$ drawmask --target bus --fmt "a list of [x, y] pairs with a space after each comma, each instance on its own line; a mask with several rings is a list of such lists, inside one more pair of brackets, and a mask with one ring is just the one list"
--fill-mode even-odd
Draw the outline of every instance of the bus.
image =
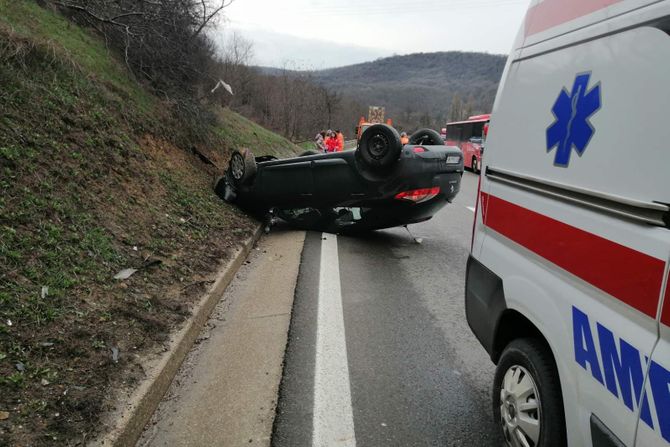
[[446, 145], [459, 147], [463, 153], [465, 167], [470, 169], [477, 174], [482, 166], [481, 159], [484, 149], [484, 143], [490, 119], [490, 114], [471, 116], [471, 117], [464, 121], [447, 123], [446, 132]]

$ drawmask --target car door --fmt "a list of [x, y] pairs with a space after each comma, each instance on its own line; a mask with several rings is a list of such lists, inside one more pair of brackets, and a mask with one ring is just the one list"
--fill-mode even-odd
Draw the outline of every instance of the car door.
[[311, 162], [296, 159], [288, 162], [283, 162], [264, 166], [260, 174], [261, 189], [264, 199], [272, 206], [279, 207], [298, 208], [304, 206], [308, 206], [313, 198], [314, 192], [314, 185]]
[[332, 157], [315, 160], [313, 163], [313, 170], [315, 198], [323, 207], [334, 207], [340, 205], [350, 200], [363, 197], [365, 192], [359, 176], [355, 171], [355, 168], [343, 157]]

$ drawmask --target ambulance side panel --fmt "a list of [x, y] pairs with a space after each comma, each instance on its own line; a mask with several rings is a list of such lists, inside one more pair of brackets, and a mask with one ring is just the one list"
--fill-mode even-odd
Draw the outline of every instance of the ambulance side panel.
[[[654, 210], [655, 202], [670, 203], [670, 127], [666, 119], [670, 96], [670, 36], [654, 26], [636, 26], [636, 17], [651, 13], [646, 8], [636, 9], [649, 2], [629, 2], [615, 6], [615, 10], [597, 11], [598, 23], [588, 29], [587, 21], [571, 28], [575, 33], [564, 35], [554, 29], [555, 40], [525, 38], [526, 48], [513, 55], [494, 107], [486, 154], [472, 256], [502, 280], [506, 307], [523, 315], [543, 334], [557, 361], [565, 405], [570, 446], [592, 445], [594, 419], [625, 445], [634, 445], [638, 422], [643, 445], [666, 445], [659, 418], [670, 417], [670, 409], [656, 408], [649, 382], [645, 382], [648, 360], [659, 339], [658, 310], [670, 256], [670, 230], [589, 206], [582, 206], [556, 195], [548, 195], [496, 177], [496, 171], [543, 184], [565, 186], [564, 193], [569, 197], [574, 191]], [[558, 147], [548, 144], [548, 129], [558, 121], [579, 117], [577, 95], [598, 92], [600, 103], [584, 124], [593, 128], [585, 149], [580, 155], [572, 146], [567, 163], [557, 159]], [[667, 371], [670, 354], [666, 342], [660, 342], [654, 355]], [[569, 98], [567, 117], [552, 113], [562, 96]], [[670, 14], [668, 2], [656, 2], [654, 15]], [[565, 44], [551, 47], [559, 40]]]

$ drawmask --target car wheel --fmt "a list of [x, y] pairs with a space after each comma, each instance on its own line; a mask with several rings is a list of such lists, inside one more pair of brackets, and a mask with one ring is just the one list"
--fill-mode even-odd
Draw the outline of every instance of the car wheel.
[[361, 138], [357, 150], [357, 152], [365, 165], [372, 169], [382, 169], [387, 168], [394, 164], [399, 158], [402, 149], [402, 145], [398, 132], [391, 127], [383, 124], [375, 124], [366, 129]]
[[503, 351], [495, 372], [493, 394], [493, 409], [495, 421], [501, 429], [506, 445], [513, 447], [522, 446], [544, 447], [565, 445], [565, 422], [560, 384], [553, 356], [547, 347], [537, 339], [525, 338], [512, 341]]
[[471, 166], [472, 168], [473, 173], [478, 173], [479, 168], [477, 159], [475, 158], [477, 157], [473, 157]]
[[434, 130], [430, 129], [420, 129], [411, 135], [409, 140], [409, 144], [416, 145], [445, 145], [444, 141], [438, 132]]
[[234, 151], [231, 157], [229, 168], [231, 177], [235, 186], [241, 186], [247, 183], [256, 174], [257, 168], [255, 160], [252, 153], [247, 148], [240, 151]]
[[299, 157], [303, 157], [308, 156], [317, 155], [321, 154], [319, 152], [312, 150], [307, 150], [299, 155]]

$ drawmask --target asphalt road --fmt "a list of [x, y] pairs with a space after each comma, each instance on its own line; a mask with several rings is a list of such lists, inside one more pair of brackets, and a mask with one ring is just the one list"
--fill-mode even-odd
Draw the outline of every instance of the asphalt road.
[[463, 176], [462, 190], [456, 200], [428, 222], [410, 227], [415, 236], [424, 240], [417, 245], [404, 229], [384, 230], [362, 238], [341, 237], [308, 232], [302, 256], [272, 444], [276, 446], [412, 446], [419, 445], [478, 446], [501, 445], [491, 414], [491, 386], [494, 367], [468, 327], [464, 311], [464, 276], [470, 241], [478, 177], [468, 172]]

